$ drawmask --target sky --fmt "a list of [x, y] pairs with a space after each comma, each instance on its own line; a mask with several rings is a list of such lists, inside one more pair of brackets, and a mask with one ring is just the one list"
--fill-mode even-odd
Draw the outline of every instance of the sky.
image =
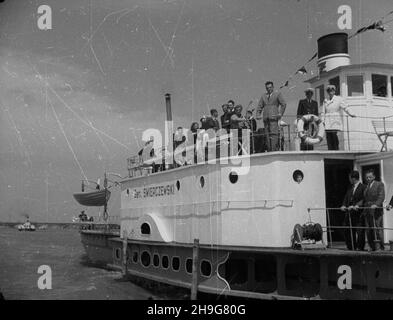
[[[126, 158], [136, 153], [140, 147], [143, 130], [150, 128], [162, 129], [165, 118], [165, 105], [164, 94], [168, 92], [172, 94], [172, 109], [175, 126], [189, 127], [192, 121], [197, 121], [212, 108], [217, 108], [230, 99], [247, 106], [251, 100], [255, 106], [264, 89], [264, 82], [272, 79], [277, 89], [316, 52], [317, 40], [322, 35], [340, 31], [337, 24], [339, 6], [345, 4], [352, 8], [353, 29], [349, 33], [378, 19], [393, 9], [392, 0], [361, 1], [357, 0], [340, 1], [306, 0], [197, 0], [48, 0], [44, 1], [6, 0], [0, 6], [0, 221], [22, 221], [27, 214], [34, 221], [68, 222], [83, 209], [73, 199], [72, 194], [79, 191], [83, 177], [95, 181], [106, 171], [127, 175]], [[386, 32], [370, 31], [350, 40], [349, 51], [353, 63], [379, 62], [393, 64], [393, 24], [388, 24]], [[307, 65], [308, 75], [297, 75], [282, 92], [288, 103], [286, 114], [295, 115], [298, 100], [302, 97], [306, 78], [317, 75], [314, 61]], [[44, 3], [52, 8], [52, 30], [40, 30], [37, 24], [40, 14], [36, 11]], [[119, 215], [120, 197], [118, 190], [113, 193], [109, 207], [111, 215]], [[98, 210], [89, 208], [88, 214], [96, 215]]]

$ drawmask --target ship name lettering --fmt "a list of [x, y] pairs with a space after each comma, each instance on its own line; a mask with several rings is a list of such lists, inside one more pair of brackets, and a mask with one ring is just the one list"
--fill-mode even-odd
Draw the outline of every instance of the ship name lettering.
[[156, 197], [172, 195], [175, 193], [174, 185], [166, 185], [164, 186], [159, 186], [147, 187], [143, 189], [143, 193], [142, 191], [138, 192], [136, 189], [134, 192], [134, 198], [139, 198]]

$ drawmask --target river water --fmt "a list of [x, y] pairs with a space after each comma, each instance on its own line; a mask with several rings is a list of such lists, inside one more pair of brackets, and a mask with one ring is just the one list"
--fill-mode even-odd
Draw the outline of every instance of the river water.
[[[51, 228], [44, 230], [38, 230], [34, 232], [20, 232], [16, 229], [0, 226], [0, 291], [6, 299], [75, 299], [79, 300], [90, 299], [160, 299], [163, 298], [122, 278], [121, 273], [97, 268], [90, 266], [86, 263], [86, 258], [78, 230], [73, 229]], [[38, 278], [43, 275], [38, 273], [38, 268], [42, 265], [50, 266], [52, 273], [52, 289], [42, 290], [38, 288]]]

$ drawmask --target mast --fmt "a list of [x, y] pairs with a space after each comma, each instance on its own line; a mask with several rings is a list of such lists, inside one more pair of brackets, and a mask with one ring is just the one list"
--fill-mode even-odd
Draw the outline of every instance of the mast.
[[[173, 153], [173, 142], [174, 132], [172, 116], [171, 103], [171, 95], [168, 93], [165, 94], [166, 110], [165, 133], [165, 151], [171, 153]], [[163, 161], [163, 167], [164, 171], [166, 166], [165, 161], [165, 156], [164, 154]], [[171, 159], [171, 163], [168, 164], [173, 164], [173, 159]]]

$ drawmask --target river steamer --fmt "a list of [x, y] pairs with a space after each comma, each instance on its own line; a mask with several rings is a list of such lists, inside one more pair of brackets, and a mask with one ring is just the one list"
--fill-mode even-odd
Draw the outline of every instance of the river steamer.
[[[342, 244], [342, 223], [344, 214], [338, 209], [349, 185], [348, 174], [355, 169], [362, 175], [371, 168], [375, 170], [377, 178], [385, 183], [386, 201], [393, 195], [393, 154], [388, 132], [393, 130], [389, 117], [393, 115], [393, 65], [373, 63], [351, 66], [347, 48], [347, 35], [340, 33], [323, 37], [318, 40], [320, 75], [307, 81], [315, 90], [317, 99], [322, 103], [326, 86], [334, 83], [351, 109], [358, 117], [345, 119], [343, 133], [340, 139], [341, 151], [328, 151], [323, 143], [316, 145], [314, 151], [299, 151], [293, 134], [286, 137], [282, 151], [251, 154], [244, 153], [224, 157], [222, 152], [212, 161], [173, 167], [168, 166], [168, 155], [161, 156], [165, 163], [157, 166], [158, 156], [136, 162], [134, 157], [128, 160], [129, 177], [121, 180], [121, 217], [119, 233], [102, 230], [81, 230], [82, 241], [90, 258], [134, 276], [212, 294], [264, 299], [393, 299], [393, 251], [389, 250], [389, 240], [393, 240], [393, 214], [384, 209], [384, 227], [385, 251], [348, 251]], [[297, 233], [296, 225], [322, 226], [321, 238], [308, 240]], [[385, 87], [384, 95], [376, 94], [376, 86]], [[167, 114], [170, 115], [170, 99], [167, 95]]]

